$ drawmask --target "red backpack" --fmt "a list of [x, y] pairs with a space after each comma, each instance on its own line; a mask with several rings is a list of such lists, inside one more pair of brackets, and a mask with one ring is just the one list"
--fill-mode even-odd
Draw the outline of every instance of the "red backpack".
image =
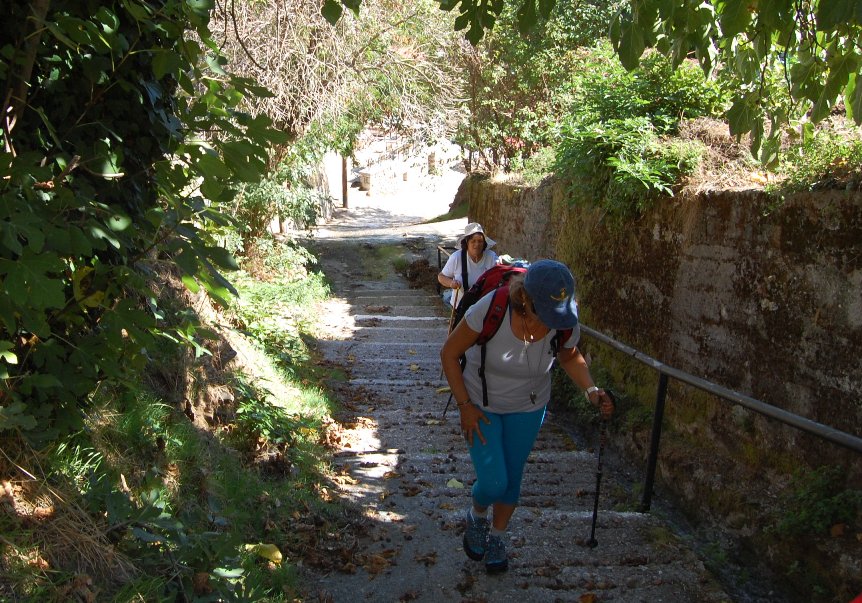
[[[486, 270], [466, 292], [455, 310], [453, 321], [453, 329], [464, 316], [468, 308], [490, 292], [494, 291], [492, 302], [483, 320], [482, 328], [475, 344], [481, 346], [481, 359], [478, 371], [482, 383], [483, 395], [483, 406], [488, 406], [487, 385], [485, 375], [486, 343], [498, 332], [509, 305], [509, 281], [513, 276], [527, 273], [526, 262], [520, 261], [513, 264], [498, 264]], [[551, 341], [551, 350], [554, 358], [572, 333], [572, 329], [557, 330]], [[462, 372], [466, 366], [466, 356], [460, 356]], [[452, 398], [451, 393], [444, 412], [444, 417]]]

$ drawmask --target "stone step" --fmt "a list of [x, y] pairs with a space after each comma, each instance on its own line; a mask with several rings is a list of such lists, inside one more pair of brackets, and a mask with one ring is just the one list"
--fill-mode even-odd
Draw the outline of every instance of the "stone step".
[[[352, 339], [369, 343], [435, 343], [441, 348], [446, 338], [446, 328], [439, 325], [428, 327], [423, 326], [410, 328], [399, 326], [390, 326], [394, 323], [380, 321], [366, 326], [362, 324], [356, 325], [359, 327], [352, 333]], [[370, 360], [377, 361], [378, 357]]]
[[432, 341], [420, 342], [398, 341], [378, 342], [357, 341], [352, 339], [332, 339], [319, 341], [318, 348], [325, 358], [335, 361], [355, 362], [356, 359], [373, 358], [410, 359], [427, 358], [439, 355], [440, 343]]
[[444, 319], [448, 322], [449, 316], [442, 311], [437, 311], [435, 307], [428, 305], [400, 305], [388, 304], [381, 301], [375, 301], [370, 303], [354, 304], [351, 309], [351, 314], [355, 317], [361, 316], [365, 317], [374, 318], [378, 317], [383, 318], [389, 317], [393, 319], [415, 318], [420, 319], [430, 318], [436, 320]]
[[337, 288], [337, 294], [342, 295], [354, 296], [359, 295], [387, 295], [409, 297], [429, 296], [428, 292], [422, 289], [417, 289], [413, 288], [405, 281], [401, 281], [396, 283], [391, 281], [380, 281], [364, 280], [356, 281], [352, 280], [345, 282], [345, 286]]
[[427, 307], [444, 312], [448, 312], [449, 308], [443, 304], [441, 297], [434, 295], [429, 295], [425, 292], [412, 289], [402, 289], [398, 290], [384, 290], [376, 291], [372, 296], [361, 290], [357, 290], [348, 294], [348, 299], [357, 306], [370, 305], [419, 306]]
[[399, 380], [419, 381], [421, 383], [431, 382], [433, 383], [440, 382], [440, 386], [445, 385], [444, 381], [441, 377], [441, 366], [439, 361], [433, 362], [424, 359], [410, 360], [376, 359], [371, 362], [355, 363], [349, 370], [351, 381], [360, 384], [359, 379], [381, 385], [397, 385]]
[[[730, 601], [693, 553], [656, 516], [620, 511], [617, 507], [628, 503], [627, 484], [607, 470], [603, 476], [595, 532], [598, 547], [588, 548], [596, 491], [596, 451], [579, 447], [553, 419], [559, 401], [554, 401], [525, 468], [520, 502], [507, 531], [510, 570], [503, 575], [487, 576], [481, 563], [467, 559], [462, 549], [463, 513], [469, 504], [474, 472], [461, 431], [458, 412], [453, 403], [443, 417], [449, 394], [440, 370], [439, 351], [445, 340], [450, 312], [435, 295], [420, 304], [417, 292], [392, 286], [388, 283], [344, 283], [338, 311], [352, 319], [352, 329], [344, 329], [318, 345], [324, 358], [345, 368], [349, 379], [328, 384], [341, 397], [344, 411], [334, 416], [346, 436], [332, 462], [343, 478], [339, 483], [339, 494], [359, 507], [368, 522], [369, 536], [357, 540], [350, 573], [329, 572], [319, 580], [328, 601], [369, 601], [553, 603], [591, 601], [630, 603], [723, 603]], [[369, 571], [369, 558], [376, 558], [380, 566]]]

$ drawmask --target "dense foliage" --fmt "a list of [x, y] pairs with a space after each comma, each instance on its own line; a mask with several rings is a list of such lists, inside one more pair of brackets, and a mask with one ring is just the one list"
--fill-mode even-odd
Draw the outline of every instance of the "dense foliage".
[[569, 87], [572, 77], [581, 70], [582, 56], [578, 49], [585, 46], [591, 46], [604, 35], [620, 3], [583, 2], [571, 4], [560, 4], [537, 28], [525, 33], [518, 31], [516, 7], [508, 3], [500, 14], [497, 26], [475, 47], [464, 45], [461, 58], [468, 77], [466, 114], [459, 128], [457, 140], [475, 155], [477, 164], [486, 168], [520, 169], [524, 161], [542, 147], [555, 143], [558, 124], [576, 98]]
[[576, 98], [562, 122], [557, 149], [555, 172], [569, 182], [573, 201], [600, 205], [617, 218], [632, 217], [662, 195], [670, 195], [682, 176], [693, 171], [700, 159], [702, 147], [694, 142], [674, 139], [680, 120], [719, 115], [724, 107], [724, 94], [715, 83], [707, 80], [695, 65], [684, 64], [674, 70], [667, 58], [657, 53], [651, 55], [634, 71], [626, 71], [614, 57], [609, 46], [602, 44], [579, 53], [580, 65], [570, 82], [572, 96]]
[[[857, 85], [862, 73], [862, 13], [858, 2], [826, 0], [781, 1], [752, 4], [744, 0], [722, 0], [711, 3], [694, 2], [690, 0], [632, 0], [630, 11], [621, 14], [612, 32], [622, 63], [629, 68], [636, 66], [645, 48], [654, 46], [678, 64], [693, 52], [707, 74], [719, 68], [733, 89], [733, 103], [727, 115], [731, 132], [736, 135], [751, 133], [751, 147], [765, 163], [773, 164], [778, 160], [783, 125], [800, 123], [809, 135], [814, 131], [812, 126], [840, 107], [858, 124], [862, 124], [862, 86]], [[788, 102], [774, 102], [775, 96], [783, 96]]]
[[236, 110], [246, 94], [263, 93], [248, 81], [227, 75], [208, 31], [209, 10], [203, 3], [166, 0], [157, 4], [132, 0], [109, 6], [74, 0], [56, 4], [15, 2], [7, 6], [0, 30], [0, 84], [3, 88], [3, 145], [0, 151], [0, 357], [0, 429], [21, 429], [44, 441], [81, 423], [81, 409], [101, 381], [121, 382], [146, 363], [158, 337], [190, 342], [200, 337], [186, 316], [166, 313], [149, 283], [163, 261], [178, 267], [191, 290], [202, 286], [224, 304], [232, 289], [219, 270], [234, 267], [234, 260], [215, 243], [214, 233], [231, 226], [218, 209], [235, 196], [235, 182], [256, 180], [267, 164], [266, 142], [280, 139], [264, 116], [253, 117]]
[[[654, 47], [678, 65], [693, 55], [708, 75], [720, 68], [731, 83], [733, 102], [727, 115], [732, 135], [750, 134], [751, 148], [765, 164], [774, 165], [778, 158], [784, 126], [800, 126], [807, 136], [813, 134], [813, 126], [836, 110], [842, 110], [859, 125], [862, 121], [862, 86], [857, 85], [862, 75], [862, 13], [858, 1], [814, 0], [791, 1], [787, 0], [753, 3], [746, 0], [719, 0], [712, 2], [697, 0], [630, 0], [616, 17], [610, 31], [619, 58], [626, 69], [635, 69], [647, 48]], [[506, 11], [515, 10], [520, 31], [528, 31], [550, 15], [559, 3], [554, 0], [517, 0], [513, 5], [502, 0], [438, 0], [442, 9], [459, 12], [454, 24], [474, 44], [478, 43]], [[325, 0], [324, 15], [333, 23], [339, 18], [342, 5], [357, 11], [362, 0]], [[776, 103], [776, 92], [785, 98]]]
[[214, 12], [213, 30], [233, 72], [263, 83], [271, 94], [243, 106], [252, 115], [269, 115], [290, 140], [273, 152], [264, 182], [243, 187], [230, 211], [242, 228], [243, 244], [231, 248], [248, 253], [254, 248], [254, 240], [266, 235], [270, 221], [276, 216], [302, 229], [315, 223], [319, 215], [326, 215], [328, 200], [320, 191], [314, 175], [326, 151], [336, 151], [348, 158], [354, 154], [361, 132], [369, 125], [385, 128], [421, 145], [451, 132], [462, 80], [453, 57], [459, 48], [449, 14], [439, 10], [434, 0], [400, 3], [383, 0], [367, 0], [361, 13], [350, 13], [333, 28], [325, 21], [317, 4], [296, 0], [284, 2], [233, 2]]

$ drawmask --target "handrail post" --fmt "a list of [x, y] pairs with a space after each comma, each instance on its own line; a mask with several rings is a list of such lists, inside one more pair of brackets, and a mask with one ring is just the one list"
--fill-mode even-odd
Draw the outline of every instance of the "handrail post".
[[643, 495], [641, 504], [640, 511], [644, 513], [650, 511], [656, 469], [659, 445], [660, 441], [668, 382], [668, 376], [661, 371], [656, 396], [656, 400], [651, 437], [650, 449], [647, 464]]
[[[437, 253], [438, 274], [441, 271], [443, 266], [442, 261], [441, 252], [442, 250], [439, 244], [436, 249]], [[438, 280], [436, 284], [436, 289], [438, 296], [441, 292], [441, 285]]]

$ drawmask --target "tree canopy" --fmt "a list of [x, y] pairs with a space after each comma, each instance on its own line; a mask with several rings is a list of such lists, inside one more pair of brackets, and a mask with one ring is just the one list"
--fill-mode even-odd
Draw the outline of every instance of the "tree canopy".
[[[782, 127], [798, 124], [804, 135], [812, 133], [812, 125], [825, 118], [833, 111], [841, 109], [858, 124], [862, 124], [862, 86], [857, 85], [862, 73], [862, 0], [771, 0], [755, 3], [744, 0], [629, 0], [613, 22], [610, 34], [621, 62], [628, 70], [636, 67], [647, 48], [653, 47], [671, 58], [676, 65], [693, 57], [708, 74], [721, 70], [734, 92], [731, 107], [727, 114], [731, 133], [738, 136], [750, 133], [752, 150], [767, 164], [776, 160]], [[508, 4], [505, 0], [438, 0], [441, 9], [458, 12], [455, 25], [474, 45], [493, 27]], [[519, 28], [523, 33], [551, 14], [557, 0], [517, 0], [513, 4]], [[322, 12], [331, 22], [337, 20], [344, 7], [358, 11], [362, 0], [326, 0]]]
[[[460, 75], [452, 58], [459, 46], [449, 14], [439, 11], [433, 0], [421, 0], [407, 4], [380, 0], [366, 0], [361, 13], [344, 15], [336, 27], [330, 27], [314, 4], [293, 0], [287, 2], [269, 3], [246, 2], [232, 3], [214, 14], [214, 28], [233, 72], [256, 80], [273, 94], [269, 98], [259, 100], [248, 110], [269, 115], [279, 127], [294, 137], [302, 135], [313, 124], [336, 124], [346, 119], [362, 125], [381, 121], [425, 126], [439, 131], [451, 122], [460, 89]], [[351, 140], [331, 140], [345, 154], [351, 153]]]

